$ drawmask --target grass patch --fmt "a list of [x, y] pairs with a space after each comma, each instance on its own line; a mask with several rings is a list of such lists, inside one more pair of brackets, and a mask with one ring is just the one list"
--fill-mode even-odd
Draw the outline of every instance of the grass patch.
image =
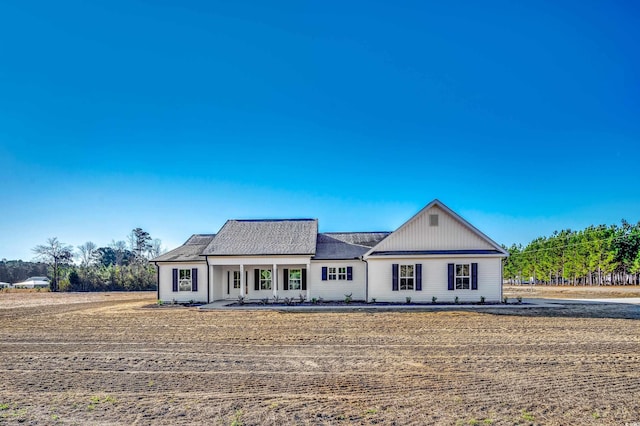
[[521, 416], [523, 420], [532, 422], [535, 421], [535, 416], [530, 412], [525, 411], [527, 410], [522, 410]]

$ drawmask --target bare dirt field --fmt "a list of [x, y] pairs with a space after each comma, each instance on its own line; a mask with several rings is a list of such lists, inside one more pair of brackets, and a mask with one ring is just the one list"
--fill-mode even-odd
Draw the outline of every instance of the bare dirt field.
[[321, 424], [443, 424], [478, 425], [551, 424], [622, 425], [640, 421], [640, 306], [628, 305], [572, 305], [565, 308], [492, 308], [474, 311], [377, 312], [365, 309], [347, 312], [201, 311], [194, 308], [149, 308], [155, 299], [155, 293], [62, 294], [24, 293], [20, 297], [0, 292], [0, 424]]
[[574, 298], [579, 299], [592, 298], [596, 299], [607, 298], [640, 297], [640, 286], [571, 286], [515, 285], [505, 285], [503, 288], [503, 294], [508, 297], [513, 298], [520, 296], [524, 298]]

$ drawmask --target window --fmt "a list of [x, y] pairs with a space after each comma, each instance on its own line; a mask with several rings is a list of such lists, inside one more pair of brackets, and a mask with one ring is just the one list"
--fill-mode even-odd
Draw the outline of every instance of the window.
[[233, 271], [233, 288], [236, 289], [240, 289], [241, 285], [240, 282], [241, 280], [240, 281], [241, 274], [240, 276], [240, 271]]
[[291, 290], [300, 290], [302, 287], [302, 270], [300, 269], [290, 269], [288, 275], [288, 289]]
[[347, 268], [345, 267], [339, 267], [338, 270], [338, 280], [346, 280], [347, 278]]
[[429, 217], [429, 225], [432, 226], [438, 226], [438, 218], [439, 220], [438, 214], [430, 214]]
[[337, 268], [335, 267], [329, 267], [328, 270], [328, 279], [331, 280], [336, 280], [337, 278]]
[[192, 280], [191, 273], [192, 273], [191, 269], [179, 269], [178, 288], [179, 291], [192, 291]]
[[272, 274], [271, 270], [267, 269], [261, 269], [260, 272], [260, 290], [269, 290], [273, 287], [271, 287], [272, 279]]
[[399, 277], [400, 279], [400, 290], [414, 290], [414, 265], [400, 265], [400, 273]]
[[470, 264], [455, 264], [455, 289], [457, 290], [466, 289], [470, 289]]
[[339, 267], [330, 267], [322, 266], [322, 281], [330, 280], [353, 281], [353, 266]]

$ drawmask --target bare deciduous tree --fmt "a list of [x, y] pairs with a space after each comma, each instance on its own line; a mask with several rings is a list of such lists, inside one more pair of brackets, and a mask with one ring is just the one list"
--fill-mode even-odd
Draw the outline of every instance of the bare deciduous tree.
[[56, 237], [47, 239], [46, 244], [37, 246], [32, 250], [36, 254], [36, 258], [50, 265], [53, 270], [53, 279], [51, 283], [51, 291], [58, 291], [59, 271], [59, 265], [71, 261], [73, 257], [73, 247], [60, 242]]

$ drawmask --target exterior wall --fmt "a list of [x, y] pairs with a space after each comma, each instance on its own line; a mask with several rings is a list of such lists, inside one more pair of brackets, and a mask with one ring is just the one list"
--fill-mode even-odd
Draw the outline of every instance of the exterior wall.
[[[171, 302], [174, 300], [177, 302], [187, 302], [191, 301], [202, 302], [207, 302], [207, 267], [205, 262], [175, 262], [173, 263], [158, 263], [159, 273], [159, 292], [160, 300], [164, 302]], [[198, 291], [194, 292], [193, 291], [187, 292], [183, 291], [173, 292], [173, 280], [172, 271], [174, 268], [183, 269], [189, 269], [198, 268]]]
[[[365, 300], [366, 276], [366, 263], [362, 261], [353, 259], [355, 260], [322, 260], [312, 261], [311, 266], [311, 272], [308, 276], [310, 293], [312, 298], [322, 298], [327, 301], [332, 300], [344, 300], [345, 295], [352, 293], [352, 300]], [[346, 267], [349, 266], [353, 267], [352, 281], [344, 280], [322, 280], [322, 267]]]
[[[437, 206], [432, 207], [420, 213], [376, 246], [376, 251], [396, 251], [474, 249], [495, 249], [495, 247], [472, 231], [464, 224]], [[438, 214], [438, 226], [429, 226], [429, 214]]]
[[210, 270], [210, 301], [219, 300], [224, 298], [223, 289], [220, 285], [216, 285], [225, 277], [223, 270], [220, 266], [209, 266]]
[[[460, 302], [478, 302], [483, 295], [487, 302], [496, 302], [501, 300], [502, 292], [502, 265], [501, 258], [497, 257], [411, 258], [373, 258], [368, 259], [369, 269], [369, 289], [368, 293], [369, 301], [373, 298], [378, 302], [390, 301], [405, 302], [406, 297], [411, 297], [411, 302], [431, 302], [433, 296], [437, 297], [438, 302], [453, 302], [457, 296]], [[448, 290], [448, 263], [478, 263], [478, 290]], [[393, 263], [404, 264], [422, 264], [422, 291], [410, 290], [392, 291], [392, 267]]]

